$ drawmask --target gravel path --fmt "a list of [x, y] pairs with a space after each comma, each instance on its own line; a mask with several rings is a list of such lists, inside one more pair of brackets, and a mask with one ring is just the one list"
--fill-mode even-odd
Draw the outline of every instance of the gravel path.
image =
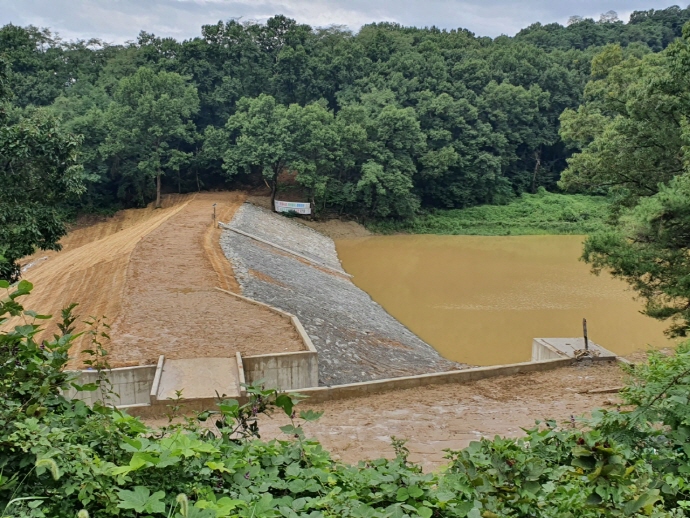
[[[244, 295], [287, 311], [298, 316], [319, 352], [319, 382], [323, 385], [339, 384], [457, 369], [464, 366], [444, 359], [430, 346], [416, 336], [391, 316], [365, 293], [353, 284], [348, 277], [314, 265], [270, 246], [231, 231], [224, 231], [221, 237], [221, 246], [233, 266], [235, 275], [243, 290]], [[231, 226], [294, 251], [343, 272], [332, 240], [302, 225], [250, 204], [244, 204], [237, 212]]]

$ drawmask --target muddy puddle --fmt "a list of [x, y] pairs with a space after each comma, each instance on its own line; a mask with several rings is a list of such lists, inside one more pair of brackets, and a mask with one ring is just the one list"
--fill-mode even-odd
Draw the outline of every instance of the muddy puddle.
[[581, 335], [583, 317], [587, 317], [590, 339], [619, 354], [627, 354], [650, 346], [661, 347], [673, 344], [662, 335], [665, 325], [639, 313], [642, 306], [633, 297], [626, 284], [605, 274], [598, 276], [591, 274], [588, 266], [578, 260], [581, 253], [582, 236], [521, 236], [505, 237], [406, 235], [402, 236], [378, 236], [339, 240], [335, 243], [345, 270], [354, 276], [353, 281], [391, 314], [449, 359], [478, 366], [528, 361], [531, 355], [531, 342], [534, 337], [572, 337]]

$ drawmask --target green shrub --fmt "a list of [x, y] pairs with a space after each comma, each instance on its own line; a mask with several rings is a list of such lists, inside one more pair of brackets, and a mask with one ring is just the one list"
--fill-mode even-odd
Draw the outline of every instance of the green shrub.
[[404, 222], [383, 221], [370, 224], [370, 229], [382, 233], [404, 232], [424, 234], [475, 235], [519, 235], [542, 234], [588, 234], [603, 228], [608, 215], [609, 202], [606, 198], [582, 195], [568, 195], [549, 193], [542, 189], [536, 195], [526, 194], [506, 205], [487, 205], [465, 209], [439, 211]]

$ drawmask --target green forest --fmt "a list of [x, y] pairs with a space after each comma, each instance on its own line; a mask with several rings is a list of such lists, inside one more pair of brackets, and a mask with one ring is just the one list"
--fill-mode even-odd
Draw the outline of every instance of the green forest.
[[[21, 276], [17, 260], [37, 249], [58, 249], [67, 219], [83, 212], [103, 213], [160, 202], [161, 193], [260, 187], [295, 201], [311, 201], [317, 217], [353, 217], [379, 230], [454, 233], [588, 233], [584, 257], [596, 269], [607, 269], [628, 281], [646, 302], [648, 315], [673, 321], [671, 333], [684, 336], [690, 320], [690, 267], [687, 254], [687, 216], [690, 66], [690, 7], [634, 12], [625, 23], [609, 12], [597, 20], [573, 17], [568, 25], [534, 23], [511, 37], [484, 38], [465, 30], [405, 27], [389, 23], [366, 24], [357, 33], [337, 27], [315, 28], [278, 15], [263, 23], [220, 22], [202, 27], [200, 36], [183, 42], [142, 32], [136, 42], [113, 46], [99, 40], [63, 41], [46, 29], [5, 25], [0, 32], [0, 278], [15, 281]], [[557, 198], [563, 193], [606, 197], [610, 211], [596, 198]]]
[[[535, 23], [511, 37], [484, 38], [466, 31], [372, 23], [355, 32], [336, 27], [314, 28], [279, 15], [263, 23], [220, 22], [202, 27], [198, 37], [182, 42], [142, 32], [134, 43], [111, 45], [99, 40], [63, 41], [47, 29], [9, 25], [0, 28], [0, 324], [22, 317], [25, 324], [0, 332], [0, 516], [69, 517], [383, 517], [637, 517], [680, 518], [690, 513], [690, 344], [680, 345], [673, 354], [651, 353], [647, 362], [628, 369], [629, 379], [621, 394], [622, 404], [567, 423], [540, 422], [520, 439], [483, 439], [460, 451], [448, 451], [448, 466], [439, 473], [425, 473], [409, 460], [404, 441], [393, 439], [396, 457], [348, 465], [334, 459], [309, 437], [309, 424], [320, 416], [294, 407], [297, 399], [268, 388], [249, 387], [249, 402], [221, 401], [217, 409], [157, 430], [107, 405], [88, 406], [62, 395], [75, 382], [65, 370], [71, 343], [85, 332], [93, 343], [91, 366], [99, 372], [99, 383], [75, 388], [101, 392], [105, 403], [112, 394], [102, 347], [109, 337], [94, 320], [84, 329], [70, 305], [57, 320], [58, 332], [50, 339], [38, 339], [47, 317], [22, 305], [34, 286], [21, 278], [18, 260], [38, 249], [57, 249], [71, 217], [160, 203], [162, 193], [265, 187], [273, 194], [312, 202], [318, 217], [356, 218], [379, 230], [454, 234], [587, 233], [582, 257], [597, 271], [606, 270], [627, 281], [644, 302], [647, 315], [669, 322], [669, 335], [687, 336], [690, 322], [690, 9], [674, 8], [634, 12], [626, 23], [609, 12], [597, 20], [573, 17], [567, 25]], [[256, 416], [283, 411], [292, 421], [283, 440], [261, 441]]]
[[[8, 68], [6, 83], [13, 94], [5, 111], [9, 123], [32, 118], [59, 121], [60, 132], [80, 137], [83, 194], [69, 202], [81, 211], [143, 206], [155, 199], [158, 181], [164, 192], [187, 192], [203, 188], [263, 184], [263, 177], [273, 188], [281, 172], [293, 172], [303, 200], [313, 202], [316, 210], [374, 218], [410, 218], [421, 210], [461, 208], [488, 203], [504, 203], [523, 192], [534, 193], [541, 186], [554, 191], [572, 153], [584, 144], [570, 127], [578, 125], [571, 114], [588, 98], [587, 83], [606, 74], [616, 62], [656, 64], [671, 56], [663, 50], [680, 37], [683, 24], [690, 19], [690, 9], [672, 8], [634, 13], [627, 24], [608, 14], [600, 20], [574, 19], [569, 26], [533, 24], [513, 37], [486, 38], [464, 30], [404, 27], [388, 23], [366, 25], [356, 33], [340, 28], [314, 28], [278, 15], [261, 24], [230, 21], [201, 27], [199, 37], [182, 42], [141, 32], [136, 42], [113, 46], [99, 40], [63, 42], [46, 29], [8, 25], [0, 29], [0, 52]], [[566, 131], [559, 135], [562, 114]]]

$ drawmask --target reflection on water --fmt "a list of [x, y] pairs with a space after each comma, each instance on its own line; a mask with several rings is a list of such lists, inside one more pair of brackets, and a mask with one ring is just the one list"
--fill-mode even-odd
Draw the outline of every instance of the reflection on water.
[[597, 277], [591, 274], [587, 265], [579, 261], [582, 240], [581, 236], [525, 236], [503, 237], [406, 235], [372, 237], [340, 240], [336, 242], [338, 253], [346, 270], [354, 276], [354, 283], [367, 292], [390, 313], [449, 359], [476, 365], [489, 365], [530, 360], [532, 337], [572, 337], [582, 335], [582, 317], [587, 317], [590, 339], [621, 355], [651, 346], [669, 346], [663, 334], [664, 324], [640, 314], [641, 304], [634, 299], [626, 284], [605, 274]]

